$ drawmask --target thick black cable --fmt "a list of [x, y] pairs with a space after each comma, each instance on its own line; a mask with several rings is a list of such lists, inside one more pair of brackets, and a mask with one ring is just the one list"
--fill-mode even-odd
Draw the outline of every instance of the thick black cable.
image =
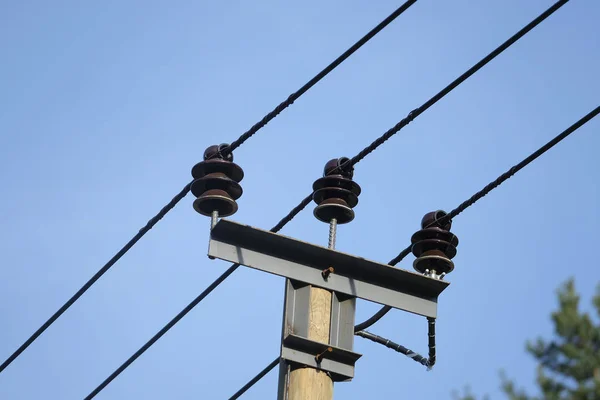
[[[356, 335], [376, 342], [403, 354], [428, 368], [428, 370], [432, 369], [436, 362], [435, 328], [435, 318], [428, 318], [428, 356], [427, 358], [401, 345], [390, 340], [366, 331], [360, 331], [356, 333]], [[281, 358], [277, 357], [267, 366], [232, 396], [228, 400], [235, 400], [237, 399], [279, 364]]]
[[220, 284], [239, 267], [239, 264], [234, 264], [229, 268], [197, 297], [179, 313], [145, 344], [126, 361], [85, 398], [85, 400], [88, 400], [93, 398], [130, 365], [159, 339], [188, 313]]
[[235, 400], [239, 398], [243, 394], [278, 365], [280, 361], [279, 356], [266, 367], [239, 390], [235, 394], [228, 399], [231, 400]]
[[377, 322], [390, 311], [391, 311], [392, 307], [388, 306], [383, 306], [379, 311], [369, 318], [363, 322], [356, 325], [355, 324], [354, 330], [355, 334], [368, 328], [373, 325]]
[[[139, 349], [120, 366], [83, 400], [89, 400], [93, 398], [127, 368], [176, 324], [228, 277], [241, 265], [234, 263], [198, 296], [161, 329]], [[308, 196], [296, 207], [274, 226], [270, 231], [276, 233], [281, 229], [290, 221], [305, 207], [312, 201], [312, 194]]]
[[[359, 324], [355, 325], [354, 330], [355, 334], [358, 335], [360, 331], [361, 331], [369, 327], [375, 323], [389, 312], [393, 308], [389, 306], [383, 306], [379, 311], [367, 320]], [[397, 256], [388, 263], [388, 265], [394, 266], [403, 259], [406, 255], [410, 254], [412, 246], [407, 247], [409, 248], [403, 250], [400, 254], [405, 254], [401, 258]]]
[[[428, 109], [484, 66], [522, 37], [570, 0], [560, 0], [530, 23], [464, 73], [421, 106], [411, 112], [397, 124], [343, 165], [340, 168], [347, 168], [358, 163], [378, 147]], [[140, 355], [165, 333], [189, 311], [188, 309], [180, 318], [175, 317], [171, 322], [176, 321], [163, 332], [154, 340], [154, 337], [137, 352], [106, 380], [101, 386], [104, 387], [117, 376]], [[312, 196], [312, 192], [283, 219], [275, 226], [281, 228], [311, 202]], [[236, 141], [230, 144], [228, 151], [232, 151], [254, 134], [250, 130]], [[240, 266], [235, 264], [229, 269], [233, 269], [227, 276]], [[95, 396], [94, 392], [85, 398], [88, 400]], [[211, 284], [210, 292], [215, 288]], [[199, 301], [198, 300], [190, 309], [194, 307]]]
[[[436, 362], [435, 322], [437, 321], [433, 318], [427, 318], [428, 322], [428, 356], [427, 358], [401, 345], [383, 337], [374, 334], [367, 331], [360, 331], [356, 333], [356, 335], [376, 342], [401, 353], [419, 363], [427, 367], [428, 371], [432, 369]], [[237, 399], [279, 364], [281, 358], [277, 357], [273, 361], [251, 380], [232, 396], [229, 400], [233, 400]]]
[[[600, 105], [565, 130], [517, 164], [512, 167], [493, 181], [488, 184], [483, 188], [450, 212], [436, 222], [438, 223], [446, 219], [453, 219], [504, 182], [542, 155], [600, 113]], [[393, 308], [384, 305], [377, 313], [365, 321], [355, 326], [355, 333], [368, 328], [377, 322]], [[392, 260], [388, 265], [395, 265], [404, 259], [407, 255], [411, 253], [411, 244]]]
[[489, 193], [518, 172], [552, 148], [600, 113], [600, 106], [598, 106], [575, 123], [517, 164], [501, 175], [495, 180], [487, 185], [481, 190], [462, 203], [441, 219], [452, 219], [460, 214], [469, 207]]
[[356, 335], [368, 339], [392, 349], [404, 355], [425, 366], [430, 370], [435, 365], [436, 361], [435, 334], [435, 318], [428, 318], [428, 356], [427, 358], [399, 344], [378, 335], [363, 330], [356, 332]]
[[277, 232], [280, 230], [288, 223], [299, 213], [307, 206], [311, 203], [313, 197], [312, 193], [307, 196], [295, 207], [283, 218], [271, 229], [271, 232]]
[[130, 249], [150, 230], [182, 199], [186, 196], [190, 189], [190, 185], [188, 183], [171, 201], [160, 210], [158, 214], [148, 221], [144, 227], [120, 250], [98, 271], [65, 303], [9, 357], [0, 366], [0, 373], [3, 371], [44, 332], [50, 326], [68, 309], [105, 273]]
[[234, 150], [242, 144], [275, 117], [307, 91], [337, 67], [399, 16], [418, 0], [409, 0], [403, 4], [342, 54], [297, 91], [289, 96], [285, 101], [280, 104], [260, 121], [253, 126], [236, 140], [230, 144], [226, 150], [230, 152]]
[[349, 168], [359, 162], [424, 112], [448, 94], [466, 80], [520, 39], [570, 0], [560, 0], [553, 5], [495, 49], [448, 85], [422, 105], [412, 111], [403, 119], [351, 159], [346, 162], [339, 167], [341, 169]]
[[[519, 171], [600, 113], [600, 105], [518, 164], [514, 166], [495, 180], [447, 215], [456, 216]], [[84, 399], [87, 400], [91, 399], [97, 394], [172, 327], [216, 287], [240, 266], [234, 263], [232, 266], [171, 321], [97, 388]], [[387, 313], [385, 306], [375, 315], [382, 314], [379, 318], [366, 327], [360, 327], [367, 322], [355, 326], [355, 334], [385, 345], [412, 358], [416, 361], [430, 368], [435, 364], [436, 357], [435, 348], [435, 320], [429, 317], [429, 358], [425, 358], [398, 344], [363, 330], [372, 325]], [[305, 197], [302, 203], [276, 225], [271, 231], [275, 232], [286, 224], [285, 220], [289, 221], [312, 201], [312, 195]], [[405, 257], [399, 255], [410, 253], [410, 247], [408, 247], [408, 253], [404, 250], [393, 260], [389, 264], [394, 265]], [[244, 392], [276, 365], [270, 365], [268, 370], [262, 375], [246, 388]]]
[[[408, 0], [328, 66], [296, 92], [289, 96], [287, 100], [283, 102], [254, 126], [229, 145], [226, 151], [231, 152], [234, 150], [270, 121], [318, 82], [382, 30], [418, 0]], [[187, 306], [174, 318], [123, 364], [89, 395], [86, 399], [91, 399], [105, 387], [162, 336], [225, 279], [239, 267], [239, 264], [233, 264], [232, 266]], [[312, 193], [308, 196], [273, 227], [272, 232], [278, 232], [312, 201]]]
[[[227, 147], [226, 151], [231, 152], [236, 149], [300, 97], [359, 49], [417, 1], [418, 0], [408, 0], [374, 28], [331, 63], [297, 91], [291, 95], [274, 109]], [[169, 211], [189, 192], [190, 188], [189, 182], [182, 191], [176, 196], [154, 217], [110, 260], [76, 293], [11, 355], [0, 367], [0, 373], [7, 367], [76, 301], [106, 272]]]
[[[342, 169], [355, 164], [387, 140], [422, 113], [437, 102], [472, 75], [496, 57], [542, 22], [570, 0], [560, 0], [554, 4], [503, 43], [443, 89], [421, 106], [409, 113], [406, 117], [376, 140], [357, 155], [339, 167]], [[384, 306], [375, 314], [365, 321], [355, 326], [355, 332], [368, 328], [374, 324], [392, 309], [388, 306]], [[394, 265], [399, 262], [410, 253], [410, 246], [401, 252], [393, 261]]]

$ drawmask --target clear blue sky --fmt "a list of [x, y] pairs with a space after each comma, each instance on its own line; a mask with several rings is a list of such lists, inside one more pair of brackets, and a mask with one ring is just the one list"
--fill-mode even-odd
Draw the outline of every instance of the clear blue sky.
[[[400, 1], [260, 1], [259, 2], [75, 1], [5, 1], [0, 8], [0, 179], [3, 185], [0, 200], [0, 358], [4, 360], [190, 179], [190, 169], [210, 144], [232, 141], [398, 6]], [[461, 241], [450, 288], [440, 298], [438, 329], [438, 365], [430, 372], [399, 354], [357, 337], [355, 343], [361, 354], [354, 382], [335, 385], [335, 399], [396, 398], [443, 399], [467, 384], [500, 400], [498, 370], [503, 367], [525, 387], [533, 388], [535, 363], [524, 353], [525, 339], [552, 333], [549, 313], [556, 307], [554, 289], [573, 275], [586, 305], [600, 276], [594, 251], [599, 242], [600, 119], [596, 119], [456, 219], [453, 228]], [[338, 249], [385, 263], [405, 247], [425, 211], [452, 208], [599, 104], [600, 3], [592, 0], [574, 0], [357, 166], [355, 178], [363, 189], [355, 221], [339, 230]], [[239, 211], [232, 219], [268, 229], [307, 194], [328, 159], [357, 152], [552, 4], [549, 0], [419, 1], [391, 26], [234, 153], [246, 174]], [[227, 268], [228, 263], [206, 259], [209, 220], [193, 212], [190, 195], [0, 376], [0, 399], [81, 399]], [[278, 354], [284, 280], [261, 272], [241, 268], [106, 389], [97, 399], [225, 399]], [[426, 353], [426, 320], [395, 311], [371, 330]], [[284, 234], [325, 245], [328, 228], [312, 216], [312, 205], [283, 230]], [[269, 374], [244, 399], [275, 399], [277, 373]], [[365, 318], [379, 306], [360, 302], [357, 319]], [[412, 255], [400, 266], [411, 269]]]

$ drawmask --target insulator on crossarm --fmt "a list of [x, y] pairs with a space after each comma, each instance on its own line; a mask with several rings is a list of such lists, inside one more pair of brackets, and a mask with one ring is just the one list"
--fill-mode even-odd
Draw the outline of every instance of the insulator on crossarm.
[[422, 229], [416, 232], [411, 238], [412, 248], [412, 253], [417, 257], [413, 264], [414, 269], [419, 272], [433, 277], [440, 278], [454, 270], [454, 264], [451, 259], [455, 257], [457, 253], [458, 238], [450, 231], [453, 222], [449, 218], [444, 218], [447, 214], [441, 210], [428, 213], [424, 216], [421, 222]]
[[353, 209], [358, 203], [358, 197], [361, 192], [360, 186], [352, 180], [354, 171], [352, 167], [341, 167], [350, 159], [343, 157], [338, 159], [334, 159], [327, 162], [324, 168], [324, 176], [313, 183], [313, 199], [317, 205], [314, 210], [314, 214], [317, 219], [323, 222], [330, 223], [333, 219], [339, 224], [344, 224], [353, 220], [355, 216]]
[[217, 211], [219, 217], [224, 217], [232, 215], [237, 211], [238, 207], [236, 200], [240, 198], [243, 192], [241, 185], [239, 183], [243, 178], [244, 174], [242, 168], [233, 162], [233, 153], [225, 151], [229, 145], [225, 144], [209, 146], [204, 153], [204, 160], [195, 165], [192, 169], [192, 175], [194, 180], [191, 186], [191, 191], [193, 195], [197, 197], [193, 204], [194, 209], [202, 215], [211, 216]]

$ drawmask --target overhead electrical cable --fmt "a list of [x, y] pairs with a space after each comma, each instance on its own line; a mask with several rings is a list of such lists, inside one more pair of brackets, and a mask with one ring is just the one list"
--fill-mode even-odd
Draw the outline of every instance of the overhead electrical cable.
[[[501, 184], [575, 131], [600, 113], [600, 106], [598, 106], [564, 131], [516, 165], [512, 167], [449, 213], [443, 217], [451, 219], [458, 215]], [[435, 364], [435, 319], [428, 317], [429, 357], [427, 358], [401, 345], [383, 337], [364, 330], [369, 326], [361, 328], [362, 323], [355, 327], [356, 335], [370, 340], [383, 345], [400, 353], [429, 368]], [[230, 400], [237, 399], [276, 366], [279, 361], [278, 357], [237, 392]], [[389, 262], [389, 265], [395, 265], [410, 253], [411, 245], [405, 249], [396, 257]], [[383, 306], [382, 310], [388, 308]], [[371, 325], [378, 321], [376, 319]]]
[[144, 227], [97, 272], [38, 329], [16, 350], [0, 365], [0, 373], [3, 371], [22, 353], [50, 326], [68, 309], [105, 273], [125, 254], [184, 197], [189, 191], [189, 183], [166, 205], [153, 218], [148, 221]]
[[[241, 265], [236, 263], [232, 265], [199, 295], [180, 312], [129, 358], [87, 396], [83, 400], [89, 400], [93, 398], [99, 393], [148, 349], [159, 339], [206, 297], [219, 285]], [[303, 200], [303, 202], [279, 222], [270, 232], [277, 232], [288, 222], [307, 205], [312, 201], [312, 195]]]
[[495, 49], [470, 68], [440, 91], [421, 106], [413, 110], [403, 119], [355, 156], [339, 167], [341, 169], [353, 166], [385, 142], [420, 115], [431, 107], [487, 64], [503, 52], [569, 1], [570, 0], [560, 0], [553, 5]]
[[228, 400], [233, 400], [238, 399], [242, 395], [261, 379], [269, 373], [273, 369], [279, 364], [280, 359], [281, 358], [277, 357], [266, 367], [253, 378], [232, 396]]
[[[416, 2], [418, 0], [408, 0], [358, 41], [350, 48], [296, 92], [291, 95], [283, 102], [250, 129], [229, 145], [224, 152], [232, 152], [282, 111], [289, 106], [302, 95], [371, 39]], [[218, 278], [203, 292], [196, 298], [146, 344], [149, 347], [190, 311], [197, 304], [217, 286], [231, 274], [240, 265], [234, 264]], [[275, 226], [272, 230], [274, 233], [278, 231], [289, 222], [304, 208], [312, 201], [312, 194], [306, 198]], [[146, 350], [142, 347], [139, 354], [132, 356], [131, 362], [124, 366], [123, 370]], [[183, 196], [189, 192], [189, 183], [187, 189]], [[111, 380], [120, 373], [119, 371]]]
[[409, 0], [404, 3], [393, 12], [347, 50], [314, 77], [296, 92], [292, 94], [283, 102], [246, 132], [228, 146], [229, 153], [234, 150], [242, 144], [286, 108], [338, 66], [371, 39], [414, 4], [418, 0]]
[[[600, 113], [600, 106], [594, 109], [558, 135], [541, 147], [520, 162], [509, 169], [461, 204], [439, 220], [451, 219], [457, 216], [511, 177], [525, 167], [563, 140], [593, 118]], [[355, 326], [355, 333], [365, 329], [373, 325], [392, 309], [388, 306], [384, 306], [374, 315], [365, 321]], [[411, 246], [409, 245], [396, 256], [388, 265], [395, 265], [404, 259], [411, 251]]]
[[[242, 144], [293, 103], [365, 44], [369, 41], [417, 1], [418, 0], [408, 0], [382, 21], [304, 85], [298, 90], [290, 95], [274, 109], [228, 146], [226, 151], [231, 152]], [[120, 250], [62, 306], [39, 328], [10, 356], [0, 365], [0, 374], [5, 369], [69, 308], [104, 274], [175, 206], [179, 201], [185, 197], [190, 190], [191, 181], [155, 216]]]
[[[347, 168], [355, 165], [407, 125], [453, 90], [534, 28], [570, 0], [560, 0], [481, 60], [418, 108], [410, 112], [407, 116], [347, 162], [341, 165], [340, 168]], [[170, 329], [221, 283], [238, 268], [240, 264], [232, 264], [228, 269], [166, 325], [93, 391], [84, 400], [88, 400], [94, 397]], [[312, 201], [312, 192], [307, 196], [270, 231], [277, 232], [289, 222]]]

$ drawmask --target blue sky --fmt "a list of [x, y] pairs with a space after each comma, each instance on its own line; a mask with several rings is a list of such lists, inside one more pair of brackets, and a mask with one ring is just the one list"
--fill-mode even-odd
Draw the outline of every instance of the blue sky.
[[[0, 200], [0, 358], [4, 359], [61, 305], [191, 178], [190, 170], [210, 144], [232, 141], [397, 7], [400, 1], [306, 1], [295, 3], [265, 0], [261, 2], [72, 1], [2, 2], [0, 17], [0, 178], [4, 186]], [[600, 122], [597, 118], [456, 219], [453, 230], [461, 240], [449, 289], [440, 298], [438, 326], [438, 365], [430, 372], [399, 354], [357, 337], [355, 347], [362, 355], [353, 382], [335, 385], [336, 399], [399, 398], [443, 399], [465, 385], [499, 399], [498, 370], [504, 368], [526, 388], [534, 387], [534, 362], [524, 353], [524, 340], [552, 333], [549, 313], [556, 307], [554, 289], [573, 275], [587, 308], [599, 276], [593, 250], [598, 244], [600, 160], [597, 156]], [[600, 3], [590, 0], [574, 0], [358, 165], [354, 177], [363, 190], [353, 223], [339, 228], [338, 249], [385, 263], [405, 247], [424, 213], [437, 208], [449, 210], [598, 105], [600, 58]], [[547, 0], [419, 1], [393, 24], [234, 153], [246, 173], [239, 212], [231, 219], [269, 229], [307, 194], [327, 159], [356, 153], [553, 3]], [[207, 260], [208, 219], [193, 212], [190, 195], [0, 376], [0, 399], [81, 399], [227, 268], [229, 263]], [[284, 279], [242, 267], [100, 394], [97, 399], [226, 399], [278, 354]], [[426, 353], [426, 320], [395, 311], [370, 330]], [[312, 205], [287, 226], [281, 233], [325, 245], [328, 228], [312, 216]], [[275, 398], [277, 375], [274, 371], [248, 392], [244, 399]], [[360, 302], [357, 319], [368, 317], [379, 306]], [[399, 266], [411, 269], [412, 256]]]

